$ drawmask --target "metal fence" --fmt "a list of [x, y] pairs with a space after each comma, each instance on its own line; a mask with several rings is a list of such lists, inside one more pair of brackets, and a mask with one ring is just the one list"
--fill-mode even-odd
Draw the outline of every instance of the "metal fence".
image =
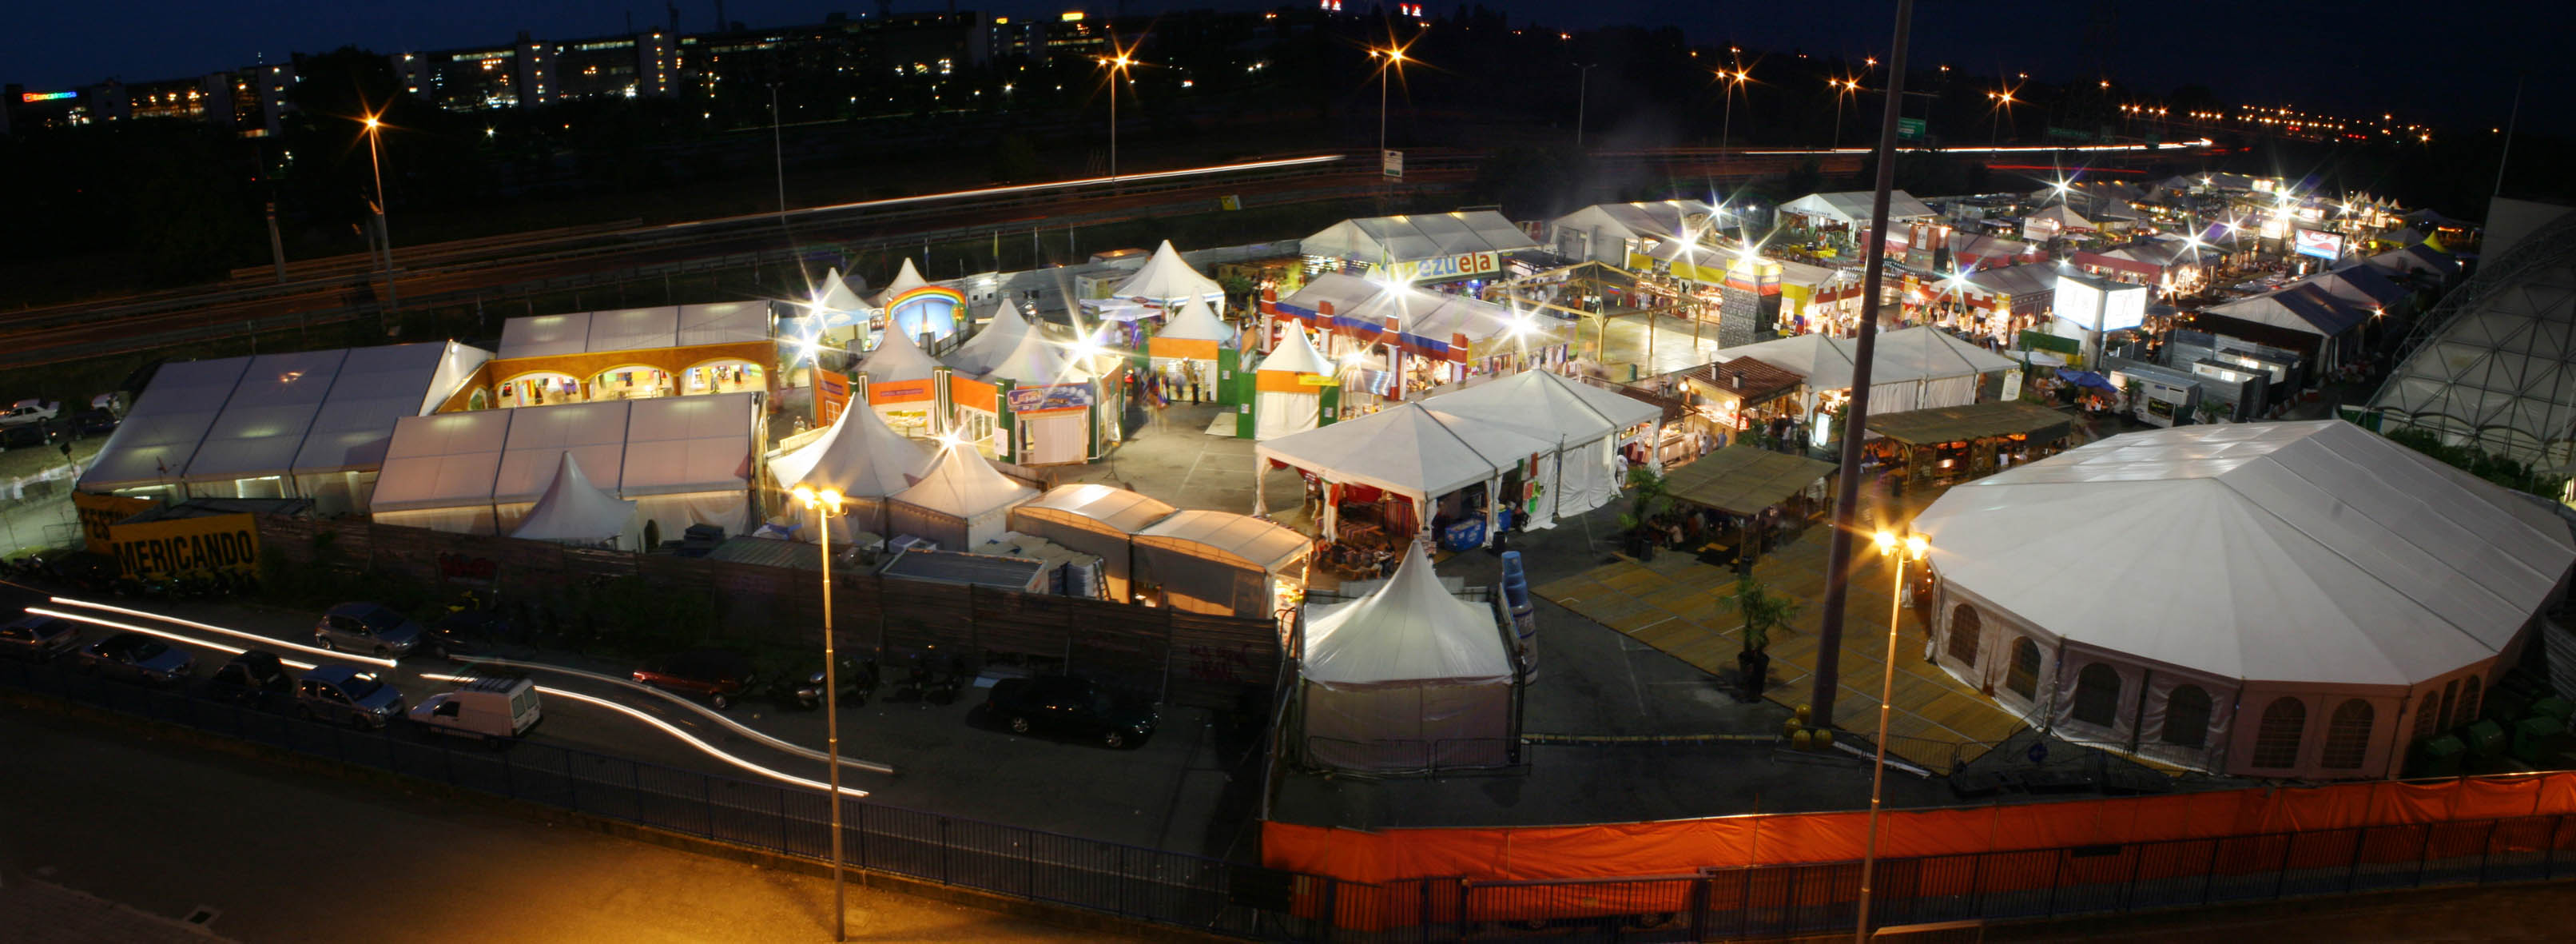
[[[327, 724], [174, 691], [122, 683], [49, 665], [0, 660], [0, 685], [312, 756], [690, 836], [823, 862], [831, 845], [827, 799], [817, 790], [699, 772], [535, 742], [520, 742], [496, 752], [443, 735], [427, 741], [396, 727], [383, 733]], [[1255, 936], [1274, 923], [1228, 897], [1230, 865], [1220, 860], [902, 808], [852, 798], [843, 800], [845, 862], [851, 867], [1142, 921], [1238, 936]]]
[[[1710, 869], [1688, 875], [1525, 881], [1418, 879], [1367, 885], [854, 800], [845, 800], [845, 845], [850, 866], [1125, 918], [1246, 938], [1351, 941], [1467, 941], [1531, 936], [1638, 941], [1695, 941], [1847, 932], [1857, 919], [1857, 862]], [[2576, 873], [2576, 816], [2541, 816], [1891, 859], [1879, 862], [1873, 901], [1875, 926], [1919, 926], [2102, 914], [2415, 888], [2564, 878]], [[820, 861], [829, 846], [828, 807], [817, 791], [674, 768], [534, 742], [495, 752], [311, 722], [169, 691], [120, 684], [50, 666], [0, 661], [0, 684], [273, 747], [590, 815]]]

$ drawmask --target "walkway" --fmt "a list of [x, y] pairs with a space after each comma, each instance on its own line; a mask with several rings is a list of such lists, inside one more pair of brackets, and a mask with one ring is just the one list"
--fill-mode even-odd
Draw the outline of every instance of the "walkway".
[[[1647, 564], [1627, 558], [1536, 587], [1538, 595], [1720, 677], [1734, 677], [1742, 630], [1730, 604], [1734, 572], [1685, 554], [1661, 551]], [[2025, 727], [2018, 719], [1923, 658], [1924, 634], [1910, 617], [1901, 640], [1890, 722], [1890, 753], [1942, 774], [1974, 759]], [[1802, 602], [1791, 630], [1772, 637], [1768, 699], [1791, 708], [1808, 702], [1816, 658], [1829, 529], [1818, 523], [1756, 563], [1755, 575], [1771, 589]], [[1886, 635], [1891, 574], [1874, 550], [1859, 546], [1848, 599], [1834, 726], [1845, 731], [1875, 732]]]

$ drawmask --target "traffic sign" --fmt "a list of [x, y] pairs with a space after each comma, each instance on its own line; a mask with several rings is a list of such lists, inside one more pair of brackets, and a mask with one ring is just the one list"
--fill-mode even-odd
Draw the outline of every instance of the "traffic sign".
[[1382, 175], [1389, 178], [1402, 178], [1404, 170], [1403, 151], [1389, 149], [1382, 151]]
[[1925, 132], [1927, 123], [1925, 119], [1900, 117], [1897, 122], [1898, 130], [1898, 136], [1900, 140], [1918, 140], [1922, 138]]

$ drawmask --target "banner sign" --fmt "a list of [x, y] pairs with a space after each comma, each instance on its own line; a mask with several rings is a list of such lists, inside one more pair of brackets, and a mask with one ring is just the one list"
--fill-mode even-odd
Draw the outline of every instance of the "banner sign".
[[831, 426], [844, 411], [851, 397], [850, 379], [842, 373], [815, 368], [813, 372], [814, 384], [814, 412], [817, 426]]
[[158, 505], [154, 500], [133, 497], [75, 492], [73, 501], [88, 551], [107, 555], [113, 553], [110, 526]]
[[2294, 251], [2298, 254], [2334, 261], [2343, 255], [2344, 237], [2337, 233], [2304, 229], [2298, 229], [2295, 233]]
[[220, 571], [257, 571], [259, 550], [254, 517], [246, 512], [191, 518], [179, 518], [111, 526], [113, 552], [125, 576], [138, 579]]
[[1015, 414], [1084, 408], [1092, 405], [1092, 389], [1089, 383], [1074, 383], [1020, 387], [1015, 387], [1008, 392], [1010, 410]]
[[1393, 280], [1400, 282], [1431, 281], [1496, 273], [1501, 270], [1499, 253], [1494, 251], [1481, 251], [1421, 260], [1397, 262], [1382, 268]]

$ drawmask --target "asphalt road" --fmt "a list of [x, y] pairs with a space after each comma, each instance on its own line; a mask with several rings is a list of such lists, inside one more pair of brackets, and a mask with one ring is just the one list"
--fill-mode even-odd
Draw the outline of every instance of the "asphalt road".
[[[483, 812], [444, 801], [278, 769], [261, 761], [146, 739], [64, 716], [0, 708], [0, 750], [10, 772], [0, 778], [0, 885], [18, 886], [33, 877], [173, 919], [207, 907], [219, 913], [206, 927], [233, 940], [413, 942], [587, 940], [632, 942], [829, 941], [830, 885], [818, 877], [767, 870], [539, 821]], [[849, 888], [851, 941], [1090, 941], [1112, 937], [854, 885]], [[80, 941], [74, 928], [0, 928], [0, 938], [33, 944]]]

